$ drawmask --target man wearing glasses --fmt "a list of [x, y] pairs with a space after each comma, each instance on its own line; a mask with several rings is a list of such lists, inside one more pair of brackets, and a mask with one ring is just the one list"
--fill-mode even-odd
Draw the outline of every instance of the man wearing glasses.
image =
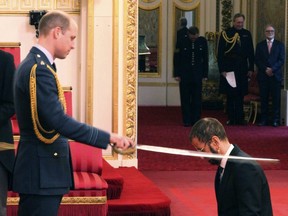
[[[264, 172], [260, 165], [255, 161], [251, 160], [234, 160], [227, 158], [223, 158], [221, 159], [209, 159], [210, 164], [218, 165], [218, 169], [215, 178], [215, 191], [218, 209], [218, 215], [240, 216], [241, 215], [252, 215], [273, 216], [269, 186]], [[226, 156], [232, 156], [251, 157], [244, 152], [236, 145], [229, 142], [223, 125], [216, 118], [203, 118], [196, 123], [192, 128], [189, 137], [191, 143], [196, 149], [198, 151]]]
[[257, 76], [259, 85], [260, 92], [261, 108], [261, 120], [258, 125], [263, 126], [267, 125], [268, 121], [269, 102], [270, 94], [272, 99], [272, 115], [273, 120], [272, 125], [276, 128], [280, 123], [280, 108], [281, 88], [281, 84], [283, 77], [282, 72], [282, 68], [284, 64], [285, 60], [285, 48], [283, 43], [275, 39], [275, 28], [271, 25], [267, 25], [265, 29], [265, 35], [266, 39], [258, 43], [256, 47], [255, 58], [255, 62], [258, 70]]

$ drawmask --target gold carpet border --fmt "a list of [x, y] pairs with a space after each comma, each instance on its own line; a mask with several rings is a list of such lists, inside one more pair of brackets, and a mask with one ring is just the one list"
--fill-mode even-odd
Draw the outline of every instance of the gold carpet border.
[[[63, 205], [84, 205], [99, 204], [103, 204], [107, 203], [107, 196], [102, 196], [92, 197], [88, 196], [86, 197], [63, 197], [61, 203]], [[19, 197], [8, 197], [7, 200], [7, 205], [18, 205], [19, 201]]]

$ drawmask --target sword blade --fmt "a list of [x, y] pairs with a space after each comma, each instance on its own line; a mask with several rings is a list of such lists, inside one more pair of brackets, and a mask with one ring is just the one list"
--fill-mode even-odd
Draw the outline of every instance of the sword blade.
[[226, 156], [217, 154], [202, 152], [187, 150], [172, 148], [155, 146], [145, 145], [139, 145], [138, 143], [137, 148], [139, 150], [150, 151], [154, 152], [170, 154], [186, 156], [198, 157], [205, 158], [216, 158], [220, 159], [225, 158], [229, 159], [242, 160], [253, 160], [260, 161], [273, 162], [277, 162], [281, 161], [279, 159], [267, 158], [252, 157], [232, 156]]

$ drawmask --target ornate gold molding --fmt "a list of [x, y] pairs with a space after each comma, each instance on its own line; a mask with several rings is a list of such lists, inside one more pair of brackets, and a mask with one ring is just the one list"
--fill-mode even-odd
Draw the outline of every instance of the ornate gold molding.
[[223, 0], [221, 1], [222, 7], [222, 11], [221, 13], [223, 17], [222, 18], [222, 26], [221, 24], [222, 30], [225, 30], [231, 26], [232, 17], [232, 13], [233, 5], [231, 0]]
[[20, 47], [21, 46], [21, 42], [0, 42], [0, 47]]
[[[107, 197], [105, 196], [95, 196], [97, 197], [84, 196], [82, 197], [77, 196], [73, 197], [63, 197], [61, 203], [63, 205], [83, 205], [100, 204], [105, 204], [107, 201]], [[19, 197], [8, 197], [7, 200], [7, 205], [18, 205], [19, 203]]]
[[87, 112], [86, 123], [87, 123], [91, 125], [93, 122], [93, 80], [94, 60], [94, 10], [94, 0], [88, 0], [87, 7], [87, 33], [88, 31], [87, 38], [87, 60], [86, 62], [87, 66], [86, 87], [87, 99], [86, 114]]
[[137, 71], [138, 71], [136, 62], [137, 58], [137, 41], [138, 33], [137, 28], [138, 6], [137, 1], [133, 0], [125, 0], [124, 11], [125, 16], [124, 19], [124, 24], [123, 28], [124, 32], [124, 41], [123, 45], [124, 49], [123, 57], [124, 55], [123, 71], [127, 71], [122, 75], [124, 75], [123, 79], [124, 85], [123, 93], [124, 105], [123, 116], [125, 121], [123, 129], [123, 133], [130, 138], [135, 139], [136, 137], [137, 111], [136, 113], [137, 107], [137, 101], [136, 97], [137, 93], [137, 82], [138, 78], [137, 75]]
[[26, 14], [31, 10], [60, 10], [72, 13], [80, 13], [81, 1], [79, 0], [32, 0], [28, 1], [24, 0], [12, 0], [8, 1], [1, 1], [0, 6], [0, 14]]

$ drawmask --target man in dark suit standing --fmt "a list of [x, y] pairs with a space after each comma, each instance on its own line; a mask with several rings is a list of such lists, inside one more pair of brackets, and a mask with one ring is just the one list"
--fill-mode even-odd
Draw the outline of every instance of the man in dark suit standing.
[[270, 93], [272, 100], [273, 122], [273, 126], [276, 127], [280, 124], [280, 108], [281, 88], [281, 84], [283, 77], [282, 72], [282, 67], [285, 61], [285, 48], [283, 43], [275, 39], [275, 28], [271, 25], [267, 25], [265, 29], [265, 33], [266, 39], [258, 43], [256, 47], [255, 58], [255, 62], [258, 69], [257, 76], [260, 90], [261, 106], [261, 120], [258, 125], [261, 126], [267, 125], [268, 120], [269, 116], [269, 103]]
[[188, 29], [188, 42], [187, 39], [182, 37], [185, 42], [180, 43], [177, 39], [177, 43], [179, 46], [179, 50], [178, 57], [175, 61], [175, 78], [179, 83], [180, 97], [183, 123], [185, 127], [190, 127], [201, 118], [202, 98], [202, 79], [207, 80], [208, 72], [208, 49], [207, 40], [203, 37], [199, 35], [199, 28], [193, 26]]
[[72, 185], [73, 179], [68, 139], [88, 144], [92, 146], [104, 149], [111, 143], [124, 150], [135, 145], [131, 139], [107, 132], [83, 123], [80, 123], [65, 113], [66, 107], [64, 94], [56, 73], [54, 65], [55, 58], [65, 59], [71, 50], [75, 48], [75, 42], [78, 28], [76, 22], [66, 13], [59, 11], [50, 11], [43, 16], [39, 23], [39, 34], [38, 43], [31, 49], [26, 58], [22, 61], [17, 70], [15, 81], [15, 109], [20, 131], [20, 139], [14, 166], [13, 177], [13, 190], [19, 193], [20, 198], [19, 205], [18, 216], [38, 215], [45, 216], [57, 216], [58, 209], [63, 195], [68, 192]]
[[[12, 131], [11, 118], [15, 113], [14, 109], [13, 92], [13, 83], [15, 71], [15, 67], [13, 55], [4, 51], [0, 50], [0, 142], [9, 143], [14, 146], [13, 134]], [[11, 185], [11, 179], [13, 166], [15, 155], [14, 150], [6, 150], [4, 151], [0, 151], [0, 204], [0, 216], [6, 216], [6, 209], [7, 193], [8, 189]]]
[[[215, 191], [217, 202], [219, 216], [243, 216], [252, 215], [271, 216], [273, 215], [271, 202], [269, 185], [264, 172], [260, 165], [255, 160], [235, 160], [227, 158], [221, 159], [211, 159], [208, 161], [212, 164], [218, 165], [218, 169], [215, 178]], [[251, 157], [244, 152], [236, 145], [230, 143], [223, 126], [217, 119], [211, 118], [203, 118], [196, 123], [192, 128], [189, 136], [191, 143], [196, 149], [198, 151], [216, 154], [226, 156], [232, 156]]]
[[[220, 80], [219, 91], [226, 95], [227, 103], [227, 110], [228, 118], [227, 125], [238, 125], [247, 124], [244, 120], [244, 106], [243, 101], [244, 97], [248, 92], [248, 80], [254, 70], [254, 50], [252, 38], [251, 33], [247, 30], [243, 28], [245, 19], [245, 15], [238, 13], [234, 15], [233, 22], [233, 27], [221, 32], [218, 47], [218, 64], [220, 75]], [[226, 79], [227, 72], [234, 72], [235, 77], [236, 81], [236, 88], [229, 85]]]

